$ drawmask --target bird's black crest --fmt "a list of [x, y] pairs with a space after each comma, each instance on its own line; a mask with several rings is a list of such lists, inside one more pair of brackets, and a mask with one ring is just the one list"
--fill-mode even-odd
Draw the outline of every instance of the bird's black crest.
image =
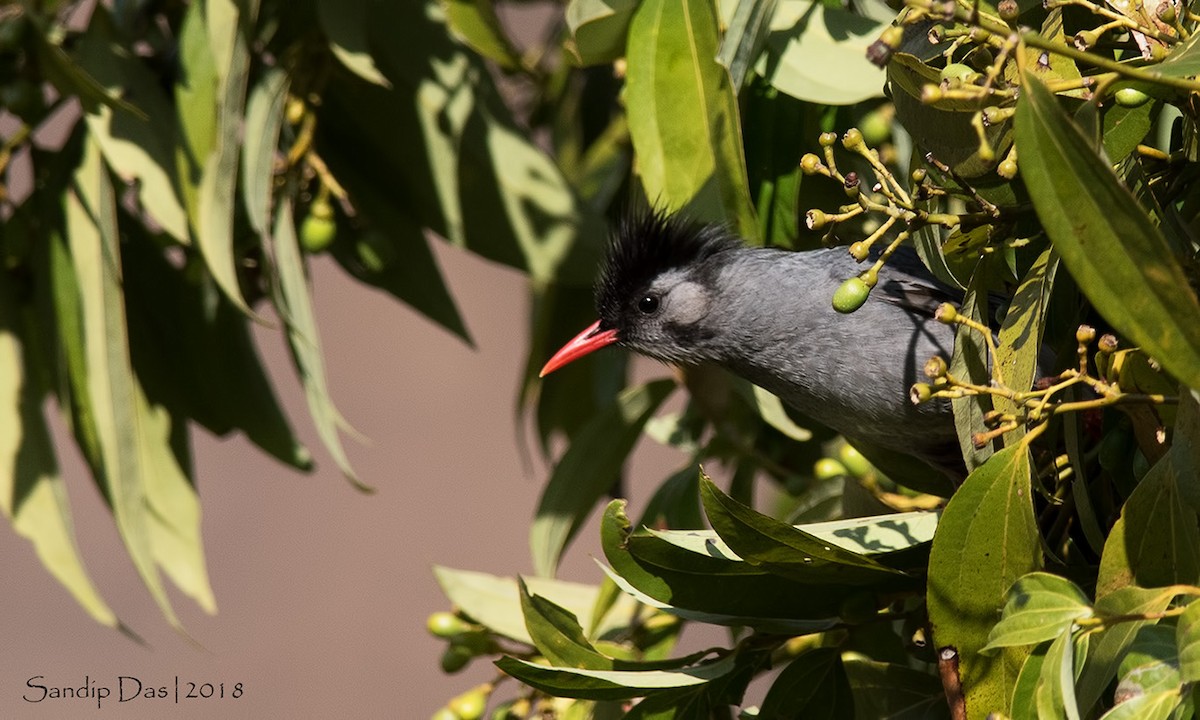
[[595, 288], [595, 299], [602, 326], [616, 328], [623, 308], [657, 276], [668, 270], [698, 263], [719, 252], [740, 247], [741, 242], [722, 225], [695, 221], [680, 214], [670, 214], [660, 209], [641, 209], [628, 212], [613, 233], [602, 271]]

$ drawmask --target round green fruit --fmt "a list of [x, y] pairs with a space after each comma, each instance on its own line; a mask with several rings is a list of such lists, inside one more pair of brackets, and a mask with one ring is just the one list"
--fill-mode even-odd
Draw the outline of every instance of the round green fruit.
[[832, 299], [832, 306], [838, 313], [851, 313], [859, 309], [866, 301], [871, 289], [860, 277], [851, 277], [842, 283], [835, 292]]
[[314, 213], [310, 213], [301, 224], [299, 235], [301, 245], [307, 253], [316, 254], [323, 252], [328, 249], [335, 239], [337, 234], [337, 222], [331, 218], [321, 217]]
[[443, 611], [431, 613], [427, 620], [427, 629], [433, 636], [445, 639], [449, 639], [469, 631], [471, 627], [455, 614]]

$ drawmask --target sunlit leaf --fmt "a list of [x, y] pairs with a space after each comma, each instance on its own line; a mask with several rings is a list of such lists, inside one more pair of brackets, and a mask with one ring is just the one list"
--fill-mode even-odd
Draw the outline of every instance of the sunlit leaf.
[[443, 0], [449, 27], [474, 50], [483, 56], [495, 61], [502, 67], [509, 69], [520, 68], [521, 61], [519, 53], [509, 40], [496, 14], [493, 0]]
[[1200, 679], [1200, 603], [1192, 601], [1179, 619], [1176, 628], [1176, 641], [1181, 679], [1185, 682], [1195, 682]]
[[274, 231], [275, 261], [279, 282], [279, 292], [276, 303], [286, 324], [289, 343], [303, 385], [308, 406], [321, 440], [346, 478], [361, 490], [370, 491], [370, 486], [364, 484], [358, 477], [345, 453], [338, 429], [346, 425], [331, 399], [327, 383], [324, 362], [303, 260], [301, 256], [292, 218], [291, 202], [284, 199], [277, 211]]
[[317, 0], [317, 14], [322, 28], [329, 40], [331, 49], [336, 57], [349, 69], [364, 80], [386, 88], [391, 87], [390, 83], [378, 69], [370, 51], [369, 40], [369, 3], [365, 0]]
[[250, 224], [261, 237], [267, 235], [271, 228], [270, 217], [278, 140], [284, 117], [284, 105], [288, 95], [289, 79], [286, 73], [278, 68], [268, 68], [251, 89], [246, 105], [245, 124], [245, 147], [241, 159], [242, 196]]
[[736, 98], [726, 69], [716, 61], [718, 30], [714, 7], [710, 0], [643, 0], [635, 13], [629, 29], [625, 99], [631, 135], [646, 196], [659, 206], [674, 210], [685, 207], [698, 219], [728, 222], [747, 240], [756, 241], [758, 229], [748, 190]]
[[1031, 645], [1055, 638], [1071, 629], [1075, 620], [1089, 617], [1093, 614], [1089, 599], [1078, 587], [1065, 578], [1045, 572], [1035, 572], [1020, 578], [1009, 591], [1002, 620], [991, 629], [988, 642], [983, 651], [1010, 646]]
[[1017, 444], [1000, 451], [970, 474], [943, 511], [930, 555], [927, 600], [935, 647], [956, 647], [960, 660], [960, 675], [968, 706], [1004, 712], [1008, 706], [1011, 690], [1029, 649], [1010, 647], [992, 655], [979, 654], [1000, 614], [1008, 589], [1019, 577], [1041, 568], [1041, 547], [1031, 499], [1031, 466], [1028, 449]]
[[[1018, 287], [1000, 330], [993, 369], [1007, 386], [1019, 391], [1029, 390], [1039, 375], [1039, 360], [1042, 355], [1042, 342], [1045, 320], [1058, 265], [1058, 255], [1048, 246], [1036, 259]], [[1001, 396], [995, 396], [994, 401], [996, 410], [1013, 416], [1019, 409], [1015, 403]], [[1024, 424], [1005, 435], [1006, 443], [1017, 442], [1024, 434]]]
[[1045, 230], [1084, 294], [1114, 327], [1144, 349], [1185, 384], [1200, 388], [1200, 303], [1162, 235], [1134, 199], [1041, 82], [1029, 74], [1025, 80], [1016, 115], [1016, 136], [1021, 155], [1022, 176]]
[[626, 47], [626, 39], [629, 23], [640, 0], [570, 0], [565, 11], [565, 20], [574, 41], [569, 47], [576, 59], [582, 66], [610, 62], [624, 55]]
[[[1117, 672], [1119, 663], [1141, 629], [1155, 621], [1148, 620], [1114, 623], [1105, 627], [1091, 643], [1089, 661], [1084, 667], [1077, 684], [1077, 695], [1081, 709], [1091, 708], [1100, 698], [1105, 688]], [[1095, 605], [1095, 613], [1101, 617], [1125, 617], [1135, 615], [1154, 615], [1166, 609], [1176, 594], [1175, 590], [1170, 588], [1145, 589], [1134, 586], [1129, 586], [1110, 591], [1099, 597]]]

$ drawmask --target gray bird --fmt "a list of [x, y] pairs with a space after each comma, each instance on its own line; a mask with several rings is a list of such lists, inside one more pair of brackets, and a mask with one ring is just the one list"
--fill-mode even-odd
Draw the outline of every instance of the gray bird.
[[542, 376], [580, 357], [613, 343], [675, 366], [714, 363], [775, 394], [797, 411], [850, 437], [921, 459], [959, 478], [965, 473], [950, 405], [940, 400], [914, 405], [908, 398], [911, 385], [923, 379], [922, 367], [934, 354], [949, 359], [954, 346], [954, 329], [933, 319], [938, 304], [961, 299], [954, 290], [933, 278], [912, 252], [903, 250], [889, 259], [865, 304], [851, 315], [835, 312], [830, 301], [839, 284], [863, 270], [843, 247], [797, 252], [747, 246], [722, 226], [695, 222], [677, 215], [648, 210], [632, 214], [617, 228], [596, 286], [596, 305], [600, 319], [561, 348], [540, 371]]

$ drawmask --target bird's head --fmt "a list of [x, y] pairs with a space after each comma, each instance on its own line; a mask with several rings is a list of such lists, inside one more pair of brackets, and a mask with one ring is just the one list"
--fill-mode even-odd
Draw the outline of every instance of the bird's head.
[[704, 323], [712, 303], [719, 264], [709, 261], [719, 254], [741, 247], [741, 242], [720, 225], [701, 223], [661, 211], [645, 210], [627, 216], [614, 233], [596, 288], [596, 305], [600, 319], [569, 342], [550, 359], [541, 372], [542, 376], [580, 357], [615, 342], [641, 353], [670, 363], [692, 363], [705, 359], [700, 349], [712, 330]]

